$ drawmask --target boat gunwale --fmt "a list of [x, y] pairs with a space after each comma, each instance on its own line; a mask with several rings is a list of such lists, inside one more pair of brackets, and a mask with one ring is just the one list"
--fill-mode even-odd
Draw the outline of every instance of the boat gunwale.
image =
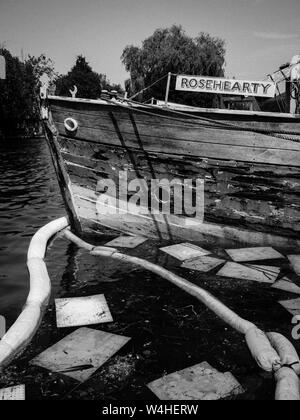
[[[185, 111], [188, 117], [188, 112], [194, 113], [205, 114], [214, 114], [227, 116], [244, 116], [263, 117], [276, 118], [286, 120], [290, 119], [295, 120], [300, 122], [300, 114], [282, 113], [271, 112], [257, 111], [233, 110], [213, 108], [188, 107]], [[76, 98], [57, 96], [53, 95], [49, 95], [48, 98], [50, 101], [59, 101], [83, 104], [88, 104], [101, 106], [102, 105], [113, 107], [126, 107], [126, 105], [121, 103], [116, 102], [112, 103], [101, 99], [92, 99]], [[145, 110], [149, 110], [149, 105], [146, 106], [142, 104], [134, 103], [127, 107], [129, 110], [133, 110], [136, 108]], [[163, 107], [154, 105], [151, 105], [151, 108], [156, 111], [159, 110], [166, 112], [171, 112], [174, 110], [172, 108], [167, 106]]]

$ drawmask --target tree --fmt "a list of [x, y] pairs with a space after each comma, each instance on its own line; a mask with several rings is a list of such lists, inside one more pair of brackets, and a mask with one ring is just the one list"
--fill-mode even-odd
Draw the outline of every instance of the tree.
[[40, 79], [45, 73], [48, 77], [49, 81], [49, 93], [54, 95], [55, 91], [55, 83], [58, 77], [58, 75], [55, 70], [53, 61], [44, 54], [41, 54], [39, 57], [29, 56], [25, 62], [25, 67], [28, 73], [28, 95], [31, 99], [31, 119], [37, 123], [40, 119], [40, 110], [39, 97], [41, 84]]
[[107, 89], [109, 90], [114, 89], [121, 93], [122, 90], [120, 85], [110, 85], [110, 84], [105, 75], [94, 72], [89, 64], [84, 57], [81, 55], [77, 57], [75, 65], [72, 68], [67, 75], [63, 75], [59, 77], [56, 83], [56, 94], [62, 96], [70, 96], [69, 90], [76, 86], [78, 90], [77, 97], [81, 98], [92, 99], [96, 99], [100, 97], [102, 89]]
[[[174, 25], [170, 28], [164, 29], [157, 29], [150, 37], [143, 41], [141, 48], [134, 46], [127, 46], [124, 50], [121, 58], [126, 70], [130, 73], [130, 78], [126, 83], [126, 88], [129, 89], [129, 95], [133, 95], [161, 78], [169, 72], [177, 74], [184, 74], [208, 76], [224, 77], [225, 53], [225, 42], [221, 39], [213, 37], [206, 33], [201, 32], [198, 36], [194, 38], [187, 36], [181, 26]], [[175, 78], [172, 78], [170, 97], [170, 101], [185, 103], [192, 105], [212, 106], [213, 100], [212, 96], [204, 94], [184, 93], [175, 91]], [[163, 100], [166, 87], [166, 78], [139, 96], [139, 100], [146, 100], [152, 97]]]
[[44, 54], [42, 54], [38, 57], [34, 57], [29, 55], [27, 61], [26, 59], [26, 64], [33, 68], [33, 74], [37, 88], [40, 84], [40, 79], [43, 74], [47, 75], [49, 79], [49, 87], [50, 93], [55, 87], [55, 83], [58, 77], [58, 73], [55, 70], [53, 61]]
[[46, 72], [53, 80], [55, 72], [52, 61], [48, 59], [43, 55], [37, 58], [29, 56], [25, 62], [20, 61], [17, 57], [13, 57], [8, 50], [3, 47], [0, 50], [0, 54], [4, 56], [6, 61], [6, 75], [7, 77], [5, 81], [0, 81], [0, 130], [5, 136], [16, 135], [31, 135], [37, 127], [40, 119], [38, 102], [39, 84], [39, 79], [42, 73]]

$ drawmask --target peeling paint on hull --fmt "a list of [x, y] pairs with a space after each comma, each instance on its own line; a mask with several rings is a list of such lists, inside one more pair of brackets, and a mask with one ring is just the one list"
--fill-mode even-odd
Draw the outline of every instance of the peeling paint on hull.
[[[237, 243], [264, 246], [272, 245], [288, 248], [297, 248], [300, 243], [300, 143], [293, 141], [300, 139], [300, 119], [286, 116], [276, 118], [273, 113], [269, 118], [255, 115], [222, 115], [206, 112], [204, 116], [214, 121], [218, 118], [239, 125], [240, 129], [225, 129], [198, 124], [190, 116], [175, 122], [167, 120], [167, 112], [162, 119], [156, 114], [145, 115], [132, 109], [86, 101], [75, 101], [54, 98], [50, 100], [51, 118], [46, 124], [47, 137], [51, 148], [66, 203], [77, 230], [84, 233], [102, 231], [104, 226], [121, 232], [173, 240], [182, 239], [206, 241], [217, 240], [224, 245], [232, 245]], [[205, 183], [205, 199], [204, 222], [184, 216], [160, 216], [128, 214], [117, 217], [107, 217], [97, 214], [97, 182], [102, 179], [111, 179], [117, 183], [119, 171], [127, 171], [129, 181], [140, 177], [149, 182], [153, 179], [203, 179]], [[264, 127], [271, 132], [293, 132], [288, 141], [270, 134], [260, 134], [253, 132], [253, 128], [261, 129]], [[74, 118], [80, 127], [74, 135], [66, 132], [63, 122], [67, 117]]]

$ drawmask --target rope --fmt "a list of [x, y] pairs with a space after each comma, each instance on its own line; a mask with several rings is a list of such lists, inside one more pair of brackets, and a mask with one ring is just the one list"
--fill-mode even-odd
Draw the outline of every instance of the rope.
[[141, 90], [129, 98], [127, 99], [130, 100], [131, 100], [136, 97], [140, 94], [149, 89], [155, 85], [157, 84], [168, 76], [168, 73], [159, 79], [155, 81], [155, 82]]
[[300, 82], [298, 81], [294, 81], [293, 83], [292, 81], [293, 88], [292, 86], [291, 95], [292, 99], [297, 100], [299, 99], [299, 86]]
[[272, 76], [272, 75], [269, 74], [268, 76], [271, 80], [272, 82], [276, 84], [276, 89], [278, 92], [278, 96], [276, 96], [275, 95], [276, 102], [280, 111], [280, 112], [284, 112], [284, 107], [285, 105], [283, 101], [278, 99], [278, 97], [280, 98], [281, 94], [278, 84], [280, 83], [278, 82], [276, 82]]

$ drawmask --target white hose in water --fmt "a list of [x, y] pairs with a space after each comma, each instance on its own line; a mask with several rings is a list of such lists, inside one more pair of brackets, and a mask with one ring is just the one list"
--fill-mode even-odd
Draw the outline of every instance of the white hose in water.
[[78, 238], [70, 231], [66, 230], [65, 233], [66, 238], [72, 241], [81, 247], [89, 251], [91, 255], [108, 257], [139, 266], [152, 272], [164, 278], [178, 287], [195, 297], [203, 303], [218, 316], [235, 329], [245, 335], [249, 329], [256, 328], [254, 324], [241, 318], [207, 291], [180, 277], [162, 267], [147, 261], [143, 259], [119, 253], [116, 249], [108, 247], [94, 247]]
[[[225, 322], [238, 331], [244, 334], [250, 329], [255, 328], [255, 325], [245, 320], [240, 317], [207, 291], [163, 268], [157, 265], [136, 257], [129, 256], [118, 252], [112, 252], [111, 258], [137, 265], [154, 273], [160, 276], [185, 291], [199, 300], [203, 303], [218, 316], [224, 320]], [[105, 255], [106, 251], [96, 248], [89, 253], [92, 255]]]
[[300, 400], [300, 381], [298, 376], [300, 373], [300, 361], [297, 352], [292, 344], [282, 335], [277, 333], [268, 333], [267, 335], [271, 343], [281, 357], [281, 368], [275, 373], [276, 387], [275, 399], [283, 401], [292, 400]]
[[11, 360], [22, 352], [30, 342], [35, 334], [39, 326], [50, 297], [51, 291], [51, 285], [46, 266], [43, 260], [46, 252], [47, 244], [51, 237], [68, 226], [68, 221], [65, 216], [48, 224], [39, 230], [33, 237], [29, 246], [27, 264], [30, 277], [30, 291], [23, 310], [17, 320], [4, 336], [0, 342], [0, 370], [9, 364]]
[[[282, 366], [288, 363], [296, 367], [299, 359], [296, 351], [290, 342], [284, 337], [279, 334], [272, 333], [268, 336], [252, 323], [241, 318], [212, 295], [203, 289], [165, 269], [157, 265], [142, 259], [119, 253], [116, 249], [105, 247], [94, 247], [78, 238], [71, 231], [65, 231], [65, 236], [79, 246], [89, 251], [91, 255], [108, 257], [137, 265], [154, 273], [164, 278], [201, 301], [203, 303], [219, 317], [233, 328], [244, 335], [249, 349], [253, 357], [259, 366], [264, 370], [268, 372], [274, 372], [280, 370]], [[281, 377], [280, 385], [284, 382]], [[283, 395], [279, 391], [278, 395]]]
[[95, 247], [89, 254], [99, 256], [108, 256], [112, 258], [137, 265], [154, 273], [164, 278], [191, 295], [198, 299], [226, 323], [239, 332], [245, 335], [247, 344], [252, 355], [260, 367], [268, 373], [280, 368], [280, 357], [271, 344], [264, 332], [260, 330], [252, 323], [242, 318], [226, 306], [215, 297], [207, 291], [163, 268], [157, 265], [136, 257], [129, 256], [110, 249], [105, 247]]
[[281, 360], [280, 356], [271, 344], [266, 334], [262, 331], [255, 327], [256, 328], [249, 329], [246, 333], [246, 342], [251, 353], [253, 357], [261, 368], [267, 372], [272, 372], [280, 369], [281, 365]]
[[276, 350], [280, 357], [282, 366], [287, 366], [292, 368], [298, 376], [300, 373], [300, 360], [296, 350], [292, 344], [282, 334], [272, 332], [267, 334], [268, 339], [269, 339], [271, 344]]
[[299, 378], [295, 372], [295, 371], [287, 367], [283, 367], [275, 373], [276, 387], [275, 400], [282, 401], [295, 401], [300, 400], [300, 383]]

